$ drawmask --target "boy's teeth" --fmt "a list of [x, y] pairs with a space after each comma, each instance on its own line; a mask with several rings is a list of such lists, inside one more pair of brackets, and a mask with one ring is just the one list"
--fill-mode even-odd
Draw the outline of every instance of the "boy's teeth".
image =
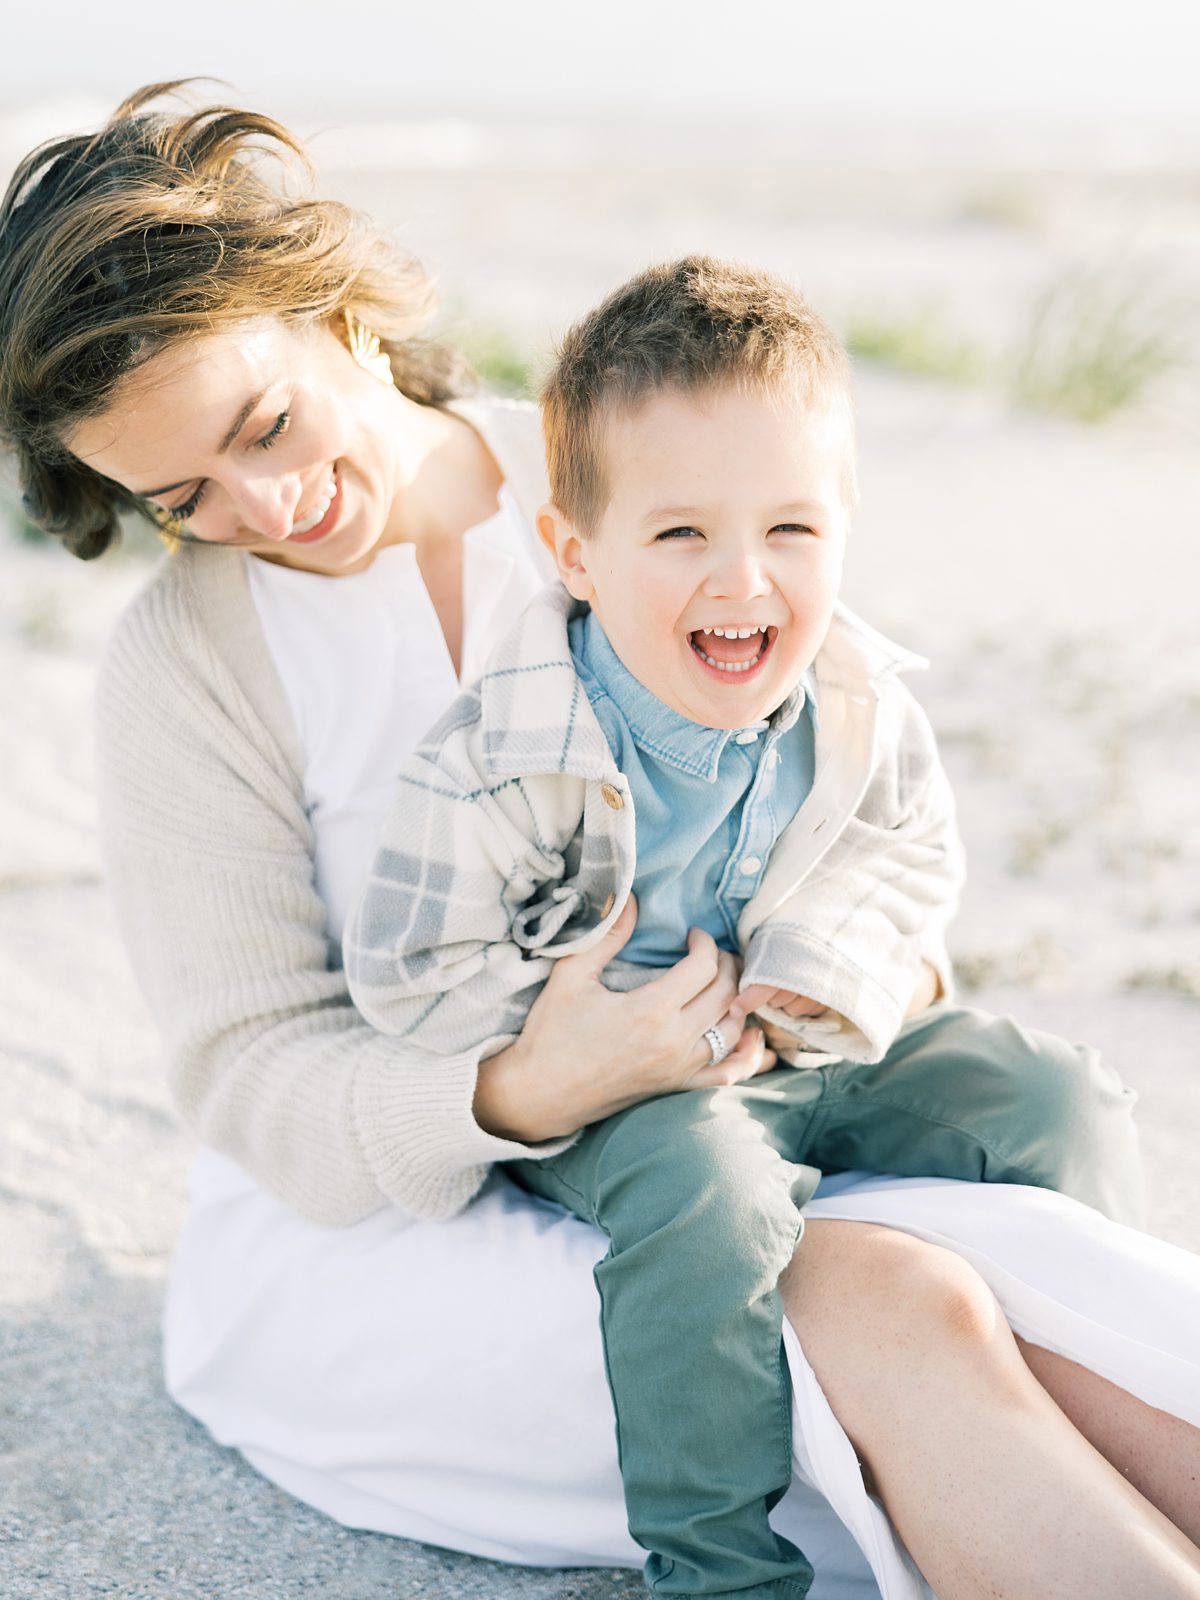
[[[767, 627], [753, 628], [708, 628], [696, 630], [692, 637], [692, 647], [705, 663], [724, 672], [739, 673], [747, 671], [758, 663], [765, 651], [767, 644]], [[697, 640], [697, 636], [715, 637], [736, 643], [712, 647], [721, 653], [715, 656], [700, 646]], [[750, 647], [750, 652], [739, 648], [741, 641], [756, 639], [758, 643]], [[722, 655], [733, 659], [721, 659]]]
[[709, 656], [703, 654], [703, 659], [710, 665], [726, 672], [739, 673], [747, 670], [756, 664], [756, 660], [742, 663], [732, 663], [720, 662]]

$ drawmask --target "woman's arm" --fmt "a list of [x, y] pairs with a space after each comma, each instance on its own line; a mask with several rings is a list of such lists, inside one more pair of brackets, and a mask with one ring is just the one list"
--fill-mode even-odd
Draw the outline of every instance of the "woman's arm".
[[[534, 1141], [561, 1137], [654, 1095], [736, 1083], [775, 1064], [759, 1029], [728, 1021], [726, 1011], [737, 990], [737, 962], [700, 929], [690, 931], [687, 955], [659, 978], [627, 994], [609, 991], [600, 980], [604, 968], [627, 941], [636, 923], [636, 907], [632, 899], [604, 936], [584, 954], [560, 959], [529, 1013], [522, 1035], [511, 1047], [480, 1064], [475, 1103], [478, 1122], [500, 1135]], [[732, 1053], [714, 1065], [704, 1031], [719, 1023]]]
[[343, 975], [332, 963], [323, 904], [314, 886], [312, 836], [299, 779], [285, 752], [222, 658], [208, 646], [174, 577], [154, 585], [124, 620], [105, 660], [98, 688], [98, 771], [103, 843], [113, 897], [137, 976], [165, 1037], [170, 1088], [187, 1125], [205, 1142], [233, 1157], [266, 1188], [315, 1221], [348, 1224], [390, 1202], [423, 1215], [448, 1215], [467, 1203], [492, 1161], [530, 1152], [482, 1130], [472, 1116], [476, 1061], [469, 1056], [449, 1058], [431, 1082], [400, 1046], [367, 1028], [351, 1004]]
[[[104, 662], [97, 697], [99, 788], [104, 849], [114, 901], [137, 976], [165, 1036], [171, 1090], [185, 1120], [200, 1139], [229, 1155], [267, 1189], [310, 1218], [326, 1224], [350, 1224], [389, 1203], [430, 1218], [452, 1215], [469, 1201], [494, 1161], [548, 1153], [541, 1140], [566, 1136], [603, 1111], [605, 1071], [619, 1078], [631, 1062], [650, 1066], [636, 1082], [635, 1099], [669, 1086], [663, 1079], [695, 1071], [708, 1056], [702, 1029], [721, 1016], [732, 994], [732, 977], [700, 986], [677, 1003], [673, 1028], [635, 995], [604, 995], [583, 1014], [569, 982], [547, 990], [537, 1022], [504, 1061], [485, 1069], [481, 1118], [477, 1121], [478, 1053], [464, 1052], [436, 1062], [368, 1028], [352, 1005], [341, 968], [331, 966], [324, 905], [314, 886], [311, 832], [295, 767], [241, 683], [195, 621], [183, 577], [155, 584], [125, 618]], [[683, 1067], [663, 1055], [691, 1038]], [[722, 1064], [751, 1071], [750, 1056]]]

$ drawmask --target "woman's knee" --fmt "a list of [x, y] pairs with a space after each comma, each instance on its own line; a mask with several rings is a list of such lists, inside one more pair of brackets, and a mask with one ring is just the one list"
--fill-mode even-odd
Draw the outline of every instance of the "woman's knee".
[[894, 1230], [868, 1224], [815, 1221], [811, 1224], [782, 1285], [785, 1309], [831, 1408], [868, 1470], [876, 1475], [906, 1456], [915, 1434], [992, 1402], [1011, 1403], [1020, 1393], [1022, 1364], [998, 1303], [979, 1274], [956, 1254]]
[[811, 1222], [782, 1284], [785, 1310], [825, 1390], [859, 1394], [866, 1403], [894, 1384], [910, 1385], [924, 1375], [970, 1364], [986, 1366], [1009, 1352], [1004, 1317], [990, 1289], [972, 1266], [954, 1253], [893, 1229], [870, 1224], [816, 1220]]

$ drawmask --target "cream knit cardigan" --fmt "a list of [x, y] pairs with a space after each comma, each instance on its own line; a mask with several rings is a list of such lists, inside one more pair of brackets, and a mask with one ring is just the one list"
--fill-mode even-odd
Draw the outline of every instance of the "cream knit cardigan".
[[[103, 662], [97, 690], [98, 772], [102, 846], [118, 919], [138, 979], [164, 1035], [171, 1092], [186, 1123], [204, 1143], [230, 1156], [266, 1189], [315, 1222], [346, 1226], [389, 1203], [424, 1218], [446, 1218], [467, 1205], [494, 1161], [557, 1153], [570, 1140], [529, 1147], [485, 1133], [472, 1117], [478, 1050], [433, 1059], [368, 1027], [355, 1009], [325, 930], [326, 910], [314, 887], [313, 832], [305, 809], [302, 756], [290, 709], [260, 628], [239, 550], [189, 546], [168, 558], [122, 619]], [[536, 411], [528, 406], [476, 401], [455, 407], [483, 435], [530, 522], [548, 495]]]

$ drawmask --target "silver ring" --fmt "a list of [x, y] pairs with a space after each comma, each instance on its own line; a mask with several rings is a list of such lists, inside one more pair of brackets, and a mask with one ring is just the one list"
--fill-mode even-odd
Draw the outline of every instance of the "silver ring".
[[726, 1041], [719, 1027], [714, 1025], [704, 1030], [703, 1038], [708, 1042], [711, 1055], [710, 1065], [717, 1065], [731, 1053], [731, 1047]]

